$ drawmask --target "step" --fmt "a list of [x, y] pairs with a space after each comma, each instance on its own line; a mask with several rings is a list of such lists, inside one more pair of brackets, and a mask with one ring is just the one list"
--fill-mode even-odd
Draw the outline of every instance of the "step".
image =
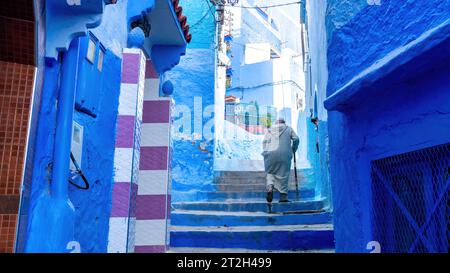
[[[234, 191], [221, 192], [217, 191], [192, 191], [186, 192], [176, 191], [172, 191], [172, 202], [177, 203], [177, 202], [196, 201], [223, 201], [233, 199], [245, 201], [252, 200], [257, 201], [261, 201], [265, 200], [266, 192], [264, 191], [246, 191], [242, 192]], [[301, 188], [299, 195], [300, 200], [310, 199], [315, 197], [315, 189], [307, 188]], [[288, 194], [288, 198], [291, 200], [296, 200], [296, 190], [291, 190]], [[279, 200], [279, 193], [275, 191], [274, 196], [274, 200]]]
[[203, 227], [171, 226], [170, 231], [170, 243], [171, 247], [221, 248], [253, 249], [266, 250], [297, 250], [320, 249], [334, 249], [334, 237], [333, 226], [330, 224], [321, 224], [319, 225], [303, 225], [265, 226], [216, 227]]
[[234, 179], [219, 177], [221, 178], [215, 178], [214, 181], [214, 185], [231, 184], [249, 184], [262, 185], [266, 185], [266, 179], [262, 178], [258, 179], [252, 178], [232, 178]]
[[264, 183], [266, 182], [266, 178], [264, 177], [254, 177], [250, 175], [249, 176], [243, 177], [222, 177], [224, 176], [216, 177], [214, 179], [214, 183], [220, 184], [221, 183], [232, 183], [230, 182], [239, 183], [244, 183], [247, 181], [249, 181], [259, 183]]
[[271, 214], [263, 212], [231, 212], [209, 211], [176, 210], [171, 212], [171, 225], [178, 226], [230, 226], [262, 226], [285, 225], [300, 225], [323, 224], [327, 224], [332, 223], [332, 214], [328, 212], [294, 214]]
[[[216, 201], [232, 199], [246, 199], [244, 200], [253, 199], [258, 199], [265, 200], [266, 196], [266, 191], [249, 191], [245, 192], [233, 191], [224, 192], [212, 191], [209, 192], [207, 191], [196, 192], [196, 198], [192, 200], [201, 200]], [[301, 199], [307, 199], [315, 197], [315, 189], [302, 189], [298, 192]], [[297, 195], [295, 190], [288, 192], [288, 198], [292, 200], [296, 200]], [[276, 201], [279, 197], [277, 191], [274, 194], [274, 198]]]
[[[232, 212], [230, 211], [239, 212], [245, 212], [243, 211], [252, 212], [268, 212], [268, 204], [265, 200], [258, 201], [250, 200], [252, 201], [231, 200], [226, 201], [202, 202], [184, 202], [172, 203], [172, 208], [179, 210], [193, 210], [202, 211], [206, 210], [211, 211], [215, 211]], [[318, 211], [324, 209], [324, 200], [307, 200], [303, 201], [295, 201], [287, 203], [272, 202], [272, 211], [275, 212], [310, 211]]]
[[[217, 192], [240, 192], [265, 191], [267, 187], [265, 183], [261, 184], [249, 183], [243, 183], [231, 184], [228, 183], [224, 184], [215, 184], [214, 186]], [[296, 187], [295, 183], [289, 183], [289, 190], [294, 190], [297, 188]]]
[[[266, 173], [264, 172], [247, 172], [241, 171], [243, 172], [226, 172], [216, 173], [214, 179], [214, 183], [218, 184], [225, 183], [261, 183], [265, 184], [266, 180]], [[293, 170], [291, 173], [290, 177], [293, 183], [295, 175]], [[302, 176], [298, 171], [298, 177], [300, 181], [302, 177]]]
[[263, 191], [267, 188], [265, 184], [216, 184], [215, 187], [217, 191], [222, 192], [244, 192], [259, 191]]
[[233, 248], [204, 248], [198, 247], [200, 248], [194, 247], [171, 247], [166, 253], [335, 253], [335, 249], [319, 249], [297, 250], [267, 250], [255, 249]]
[[260, 178], [265, 179], [266, 175], [267, 174], [263, 171], [256, 171], [252, 172], [246, 171], [218, 171], [220, 172], [215, 172], [214, 176], [216, 177], [235, 178], [249, 178], [247, 177]]

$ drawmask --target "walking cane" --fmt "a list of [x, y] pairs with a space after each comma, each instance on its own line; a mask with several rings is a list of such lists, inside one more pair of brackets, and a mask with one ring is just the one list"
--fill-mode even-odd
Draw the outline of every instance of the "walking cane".
[[299, 196], [298, 179], [297, 173], [296, 158], [296, 154], [294, 151], [293, 155], [294, 163], [294, 173], [296, 185], [296, 198], [298, 202], [299, 200]]

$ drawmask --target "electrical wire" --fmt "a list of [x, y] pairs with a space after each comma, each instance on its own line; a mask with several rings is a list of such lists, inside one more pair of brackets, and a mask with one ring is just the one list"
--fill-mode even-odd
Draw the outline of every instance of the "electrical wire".
[[212, 6], [208, 0], [205, 0], [209, 8], [209, 10], [214, 19], [215, 25], [217, 24], [217, 21], [214, 13], [211, 8], [212, 8]]
[[209, 11], [206, 11], [206, 12], [201, 19], [200, 19], [196, 22], [194, 24], [190, 25], [190, 29], [192, 30], [194, 29], [202, 23], [206, 18], [209, 15]]
[[207, 2], [208, 8], [206, 9], [208, 9], [202, 17], [196, 22], [190, 25], [190, 29], [192, 30], [194, 29], [202, 23], [208, 16], [210, 13], [213, 17], [215, 22], [215, 16], [212, 12], [211, 7], [209, 4], [209, 2]]
[[258, 48], [254, 46], [252, 46], [248, 44], [244, 44], [233, 41], [231, 43], [234, 45], [239, 45], [245, 48], [246, 47], [257, 50], [266, 52], [266, 50], [264, 49]]
[[236, 87], [228, 89], [227, 88], [227, 93], [228, 91], [241, 90], [256, 89], [269, 86], [274, 86], [282, 84], [284, 84], [282, 85], [290, 83], [292, 84], [296, 87], [304, 92], [304, 89], [297, 84], [298, 83], [292, 80], [282, 80], [284, 81], [273, 82], [262, 84], [250, 87]]
[[[72, 152], [71, 151], [70, 157], [76, 169], [76, 171], [74, 172], [72, 177], [70, 177], [68, 182], [77, 188], [83, 190], [88, 190], [90, 186], [88, 181], [87, 179], [81, 170]], [[78, 176], [80, 176], [82, 179], [85, 185], [84, 187], [83, 187], [79, 185], [72, 181]]]

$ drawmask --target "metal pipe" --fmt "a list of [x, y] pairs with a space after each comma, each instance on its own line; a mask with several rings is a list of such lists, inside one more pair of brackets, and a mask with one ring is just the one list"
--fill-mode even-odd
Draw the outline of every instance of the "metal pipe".
[[[51, 193], [53, 198], [64, 200], [68, 199], [68, 186], [70, 159], [72, 133], [73, 121], [73, 115], [75, 100], [75, 96], [76, 82], [78, 70], [79, 46], [79, 39], [75, 39], [71, 44], [69, 50], [63, 53], [60, 89], [59, 92], [57, 108], [57, 120], [54, 153], [53, 159], [54, 159], [52, 174]], [[75, 46], [76, 50], [70, 50], [74, 48]]]

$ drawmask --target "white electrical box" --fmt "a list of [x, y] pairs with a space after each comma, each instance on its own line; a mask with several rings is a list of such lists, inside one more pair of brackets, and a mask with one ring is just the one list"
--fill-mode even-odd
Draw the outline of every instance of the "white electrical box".
[[[82, 157], [83, 137], [83, 126], [74, 121], [73, 124], [72, 136], [71, 147], [71, 151], [79, 167], [81, 168], [82, 161]], [[76, 169], [75, 165], [73, 163], [71, 159], [70, 164], [70, 169], [71, 171], [75, 171]]]

